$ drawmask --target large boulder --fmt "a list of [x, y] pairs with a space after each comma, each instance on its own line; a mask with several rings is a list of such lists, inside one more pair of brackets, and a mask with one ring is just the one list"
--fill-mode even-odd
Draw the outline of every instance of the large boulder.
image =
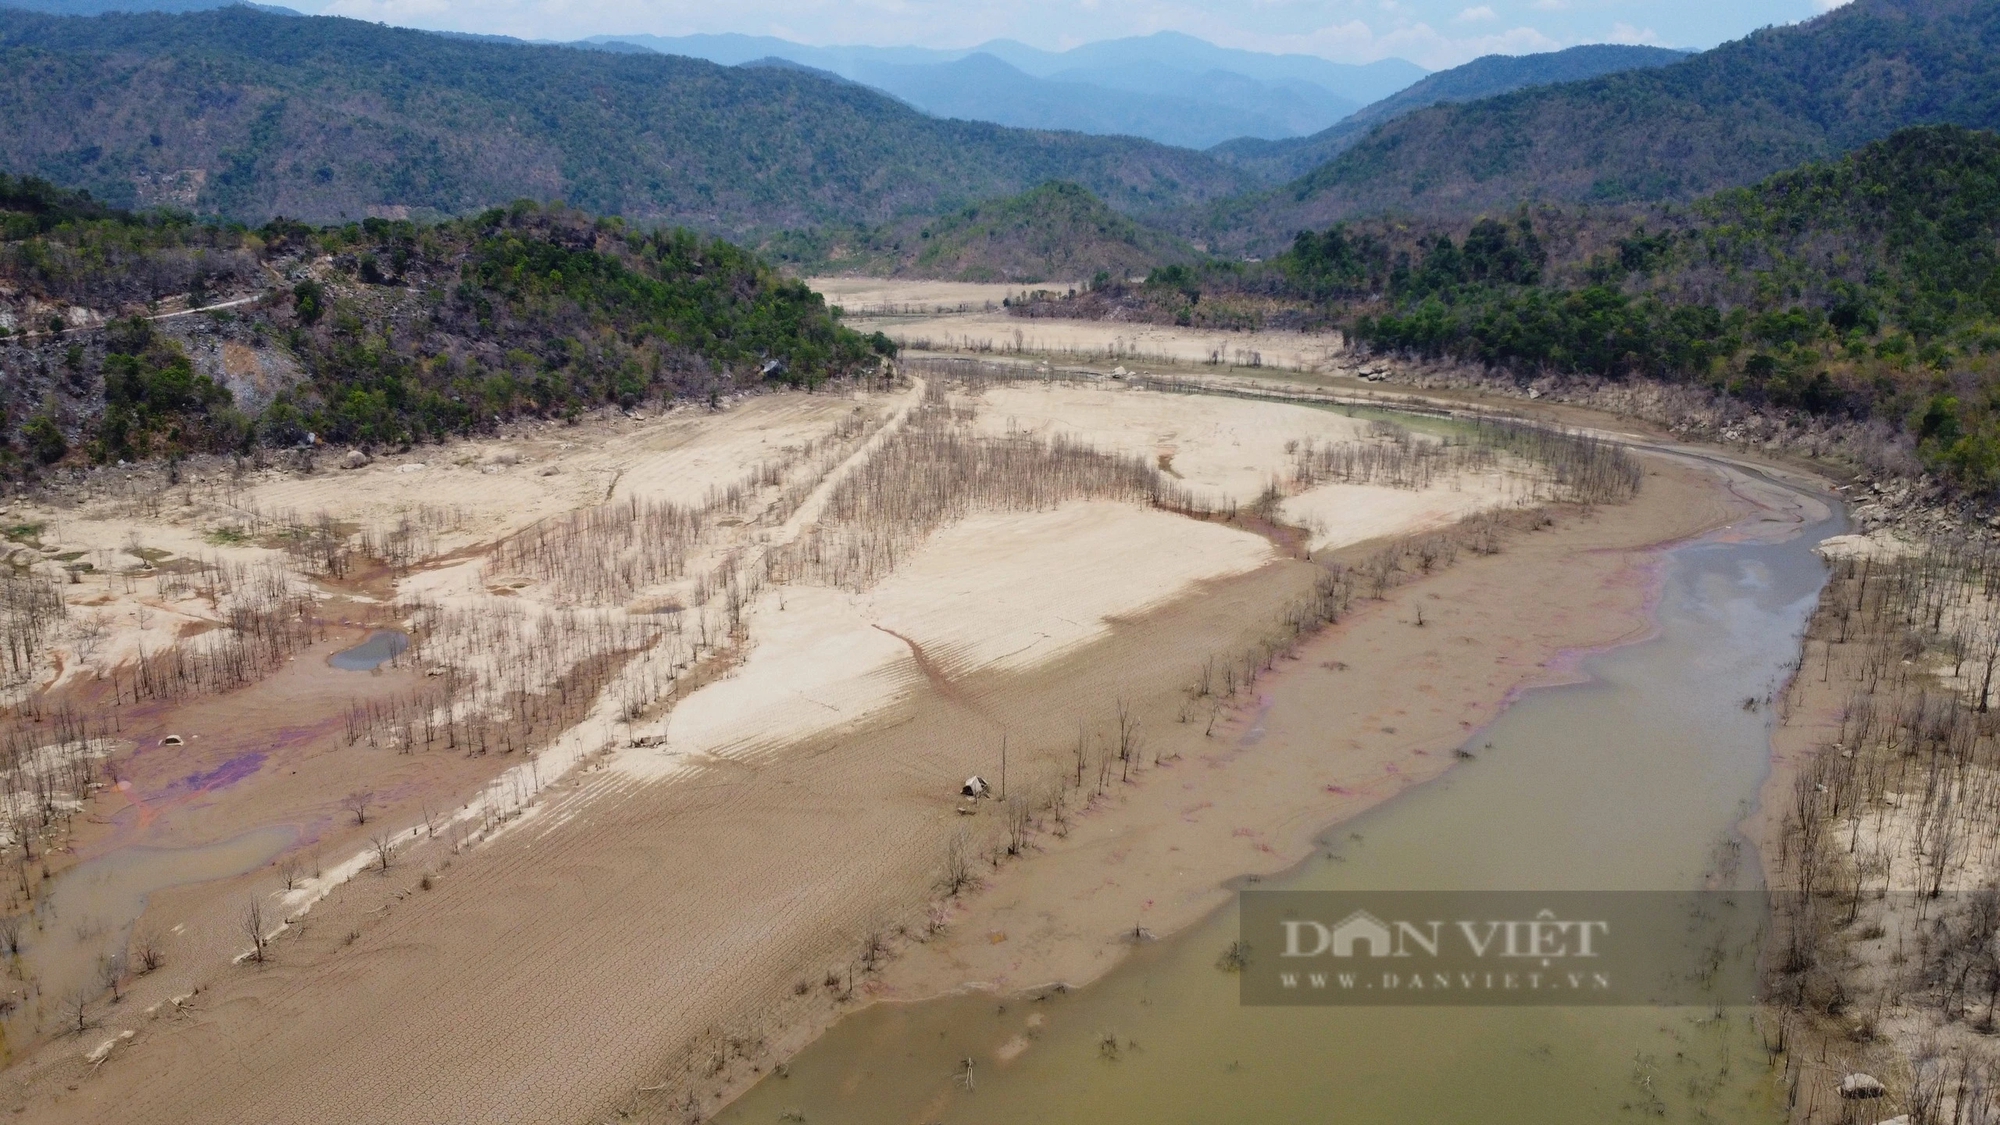
[[1843, 1078], [1840, 1085], [1840, 1095], [1847, 1099], [1870, 1099], [1884, 1097], [1887, 1093], [1886, 1086], [1879, 1080], [1865, 1073], [1850, 1073]]
[[359, 448], [348, 450], [341, 459], [340, 464], [341, 468], [350, 470], [357, 469], [367, 466], [371, 461], [370, 456]]

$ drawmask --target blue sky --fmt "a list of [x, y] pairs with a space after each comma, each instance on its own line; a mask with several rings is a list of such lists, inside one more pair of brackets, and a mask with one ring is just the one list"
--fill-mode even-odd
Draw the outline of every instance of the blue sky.
[[1581, 43], [1620, 42], [1706, 48], [1769, 24], [1798, 22], [1833, 7], [1836, 0], [1299, 0], [734, 0], [720, 4], [710, 0], [312, 0], [295, 6], [407, 26], [569, 40], [595, 34], [726, 32], [768, 34], [816, 45], [852, 44], [963, 47], [996, 37], [1014, 38], [1050, 50], [1096, 40], [1174, 29], [1226, 46], [1313, 54], [1348, 63], [1400, 56], [1437, 70], [1483, 54], [1547, 51]]

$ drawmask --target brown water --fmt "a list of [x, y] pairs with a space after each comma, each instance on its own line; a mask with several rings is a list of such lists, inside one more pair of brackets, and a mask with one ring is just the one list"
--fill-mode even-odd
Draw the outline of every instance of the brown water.
[[296, 828], [274, 825], [214, 843], [186, 848], [125, 847], [72, 868], [57, 876], [22, 930], [21, 970], [32, 991], [5, 1023], [9, 1039], [17, 1043], [33, 1032], [48, 1030], [65, 1019], [62, 1009], [79, 992], [96, 1000], [108, 994], [103, 975], [107, 959], [127, 953], [134, 926], [151, 894], [164, 889], [235, 876], [267, 863], [297, 840]]
[[[1237, 977], [1217, 967], [1238, 929], [1233, 908], [1172, 939], [1142, 948], [1101, 982], [1064, 995], [961, 996], [913, 1005], [878, 1005], [851, 1017], [720, 1115], [728, 1123], [1072, 1122], [1093, 1125], [1232, 1122], [1477, 1123], [1782, 1122], [1781, 1092], [1744, 1008], [1258, 1008], [1239, 1005]], [[1330, 832], [1314, 859], [1263, 889], [1514, 890], [1682, 890], [1723, 883], [1754, 887], [1757, 865], [1733, 827], [1748, 813], [1768, 766], [1771, 709], [1744, 707], [1783, 685], [1825, 572], [1810, 546], [1843, 528], [1838, 516], [1798, 529], [1782, 542], [1733, 541], [1726, 533], [1666, 553], [1654, 639], [1579, 659], [1589, 682], [1528, 693], [1466, 744], [1476, 759]]]

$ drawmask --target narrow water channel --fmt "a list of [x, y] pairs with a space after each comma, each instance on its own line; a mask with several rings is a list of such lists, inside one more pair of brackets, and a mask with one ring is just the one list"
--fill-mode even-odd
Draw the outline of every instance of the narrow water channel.
[[[1240, 1122], [1598, 1125], [1610, 1121], [1780, 1123], [1782, 1098], [1746, 1009], [1654, 1007], [1266, 1008], [1238, 1004], [1238, 978], [1217, 965], [1239, 927], [1233, 908], [1172, 939], [1140, 948], [1105, 980], [1071, 992], [1009, 997], [967, 995], [912, 1005], [877, 1005], [851, 1017], [723, 1112], [721, 1122], [901, 1123], [1022, 1122], [1087, 1125]], [[1312, 860], [1262, 888], [1321, 890], [1692, 890], [1720, 879], [1754, 887], [1758, 864], [1736, 832], [1768, 770], [1772, 695], [1783, 686], [1826, 571], [1811, 547], [1845, 527], [1837, 514], [1777, 536], [1726, 531], [1666, 552], [1654, 638], [1580, 660], [1588, 682], [1530, 692], [1465, 744], [1471, 761], [1331, 831]]]

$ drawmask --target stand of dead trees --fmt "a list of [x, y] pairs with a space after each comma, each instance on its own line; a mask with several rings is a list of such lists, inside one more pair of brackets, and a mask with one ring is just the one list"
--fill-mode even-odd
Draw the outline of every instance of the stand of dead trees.
[[736, 484], [714, 488], [700, 504], [683, 504], [630, 498], [545, 519], [501, 542], [485, 569], [495, 582], [517, 577], [544, 584], [557, 603], [574, 606], [619, 604], [641, 589], [686, 578], [691, 559], [725, 526], [776, 525], [790, 517], [827, 472], [849, 456], [879, 425], [858, 412], [841, 420], [827, 436], [786, 451], [781, 457], [760, 464]]
[[325, 628], [316, 615], [318, 600], [311, 587], [297, 582], [283, 565], [269, 563], [252, 566], [214, 565], [203, 573], [212, 583], [195, 591], [213, 600], [223, 627], [149, 655], [142, 650], [133, 665], [111, 671], [114, 697], [120, 701], [177, 700], [200, 694], [221, 693], [254, 682], [276, 670], [295, 653], [325, 637]]
[[935, 530], [980, 511], [1044, 511], [1081, 498], [1123, 500], [1196, 513], [1204, 510], [1193, 497], [1140, 458], [1110, 454], [1060, 436], [1048, 441], [1029, 435], [984, 435], [971, 430], [972, 407], [950, 404], [940, 383], [928, 384], [925, 403], [864, 462], [838, 481], [828, 493], [818, 524], [792, 542], [775, 547], [764, 557], [771, 582], [811, 581], [859, 591], [886, 577]]
[[66, 616], [66, 606], [53, 579], [30, 571], [20, 571], [0, 563], [0, 643], [5, 647], [0, 653], [0, 686], [17, 684], [29, 677], [38, 666], [38, 658], [56, 627]]
[[2000, 717], [1992, 713], [1995, 669], [2000, 666], [2000, 550], [1989, 544], [1940, 540], [1900, 555], [1838, 558], [1807, 633], [1801, 669], [1783, 703], [1788, 709], [1804, 692], [1837, 693], [1846, 699], [1835, 735], [1801, 768], [1791, 788], [1776, 863], [1777, 935], [1770, 974], [1774, 1049], [1817, 1038], [1822, 1047], [1786, 1052], [1788, 1090], [1803, 1121], [1847, 1121], [1825, 1045], [1891, 1082], [1892, 1096], [1913, 1125], [1987, 1125], [2000, 1117], [2000, 844]]
[[1519, 504], [1548, 503], [1608, 504], [1625, 502], [1636, 494], [1643, 474], [1635, 460], [1620, 446], [1584, 435], [1548, 427], [1481, 417], [1461, 424], [1462, 433], [1440, 438], [1420, 435], [1390, 420], [1371, 421], [1368, 441], [1318, 444], [1310, 440], [1291, 447], [1293, 485], [1304, 489], [1330, 480], [1411, 489], [1429, 489], [1469, 474], [1513, 468], [1510, 478], [1527, 486]]
[[[1240, 652], [1215, 654], [1204, 661], [1183, 690], [1177, 723], [1201, 730], [1199, 735], [1149, 731], [1129, 700], [1117, 699], [1093, 715], [1078, 716], [1074, 741], [1018, 755], [1026, 774], [1011, 782], [1012, 794], [994, 804], [1001, 814], [991, 826], [984, 817], [956, 824], [946, 842], [935, 890], [947, 900], [978, 886], [982, 863], [996, 868], [1009, 857], [1025, 854], [1044, 836], [1066, 837], [1074, 817], [1086, 813], [1119, 786], [1139, 780], [1144, 772], [1178, 756], [1175, 744], [1211, 736], [1225, 711], [1252, 693], [1259, 679], [1299, 653], [1300, 647], [1317, 633], [1347, 616], [1360, 599], [1383, 597], [1390, 588], [1453, 565], [1465, 550], [1486, 555], [1500, 550], [1506, 534], [1545, 526], [1550, 517], [1540, 510], [1515, 510], [1471, 517], [1446, 530], [1397, 541], [1355, 564], [1324, 560], [1310, 587], [1276, 613], [1261, 637]], [[946, 924], [947, 912], [934, 909], [926, 926], [933, 932]]]

